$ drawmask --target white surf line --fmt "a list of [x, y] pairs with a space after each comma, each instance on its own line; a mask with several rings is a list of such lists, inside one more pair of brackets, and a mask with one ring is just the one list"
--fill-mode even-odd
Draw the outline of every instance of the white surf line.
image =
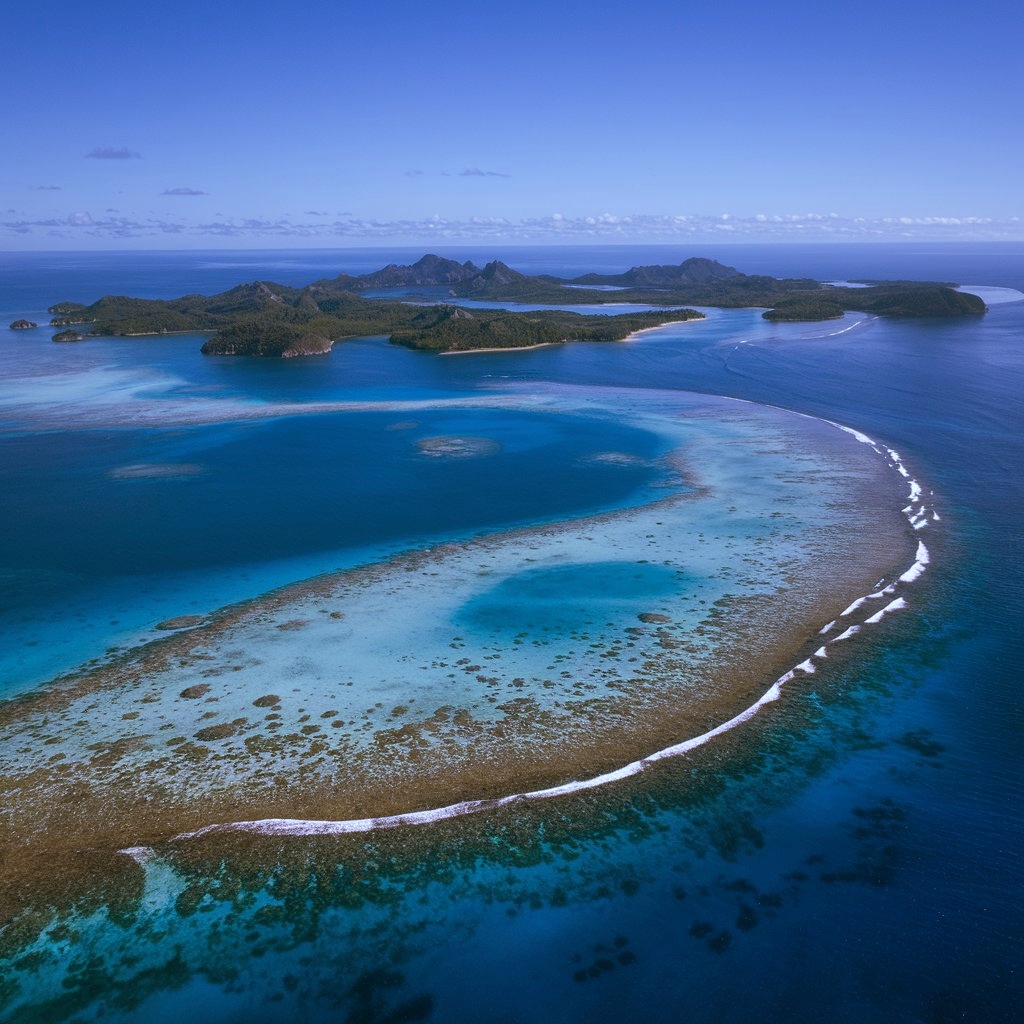
[[140, 866], [144, 868], [147, 862], [155, 856], [155, 852], [152, 848], [143, 846], [138, 846], [127, 848], [117, 851], [134, 859]]
[[[192, 832], [177, 834], [170, 841], [180, 841], [217, 833], [234, 831], [283, 836], [307, 836], [352, 834], [407, 825], [422, 825], [499, 808], [515, 803], [554, 798], [594, 789], [635, 776], [657, 761], [684, 755], [753, 718], [763, 707], [779, 699], [785, 686], [799, 675], [808, 676], [816, 671], [814, 661], [827, 658], [828, 644], [850, 639], [862, 631], [865, 626], [878, 624], [888, 614], [909, 607], [901, 595], [860, 623], [853, 623], [842, 633], [818, 648], [815, 653], [778, 678], [759, 700], [729, 720], [700, 735], [660, 750], [615, 770], [586, 780], [574, 781], [556, 787], [490, 799], [464, 801], [438, 808], [377, 817], [342, 820], [269, 819], [213, 824]], [[830, 631], [845, 616], [860, 608], [864, 602], [893, 594], [899, 585], [915, 582], [925, 571], [930, 562], [929, 549], [919, 540], [915, 562], [889, 585], [852, 603], [843, 614], [820, 631], [822, 635]], [[912, 499], [922, 493], [920, 485], [910, 475], [896, 451], [880, 447], [873, 439], [853, 428], [826, 420], [831, 425], [869, 446], [890, 463], [910, 484]], [[135, 847], [121, 851], [143, 864], [150, 854], [146, 847]], [[910, 512], [902, 511], [912, 523]]]
[[[172, 841], [184, 840], [227, 831], [242, 831], [268, 835], [335, 835], [368, 832], [377, 829], [430, 823], [507, 806], [514, 803], [565, 796], [604, 786], [637, 775], [652, 763], [687, 753], [753, 717], [761, 707], [778, 699], [783, 685], [794, 677], [796, 671], [814, 672], [809, 660], [784, 675], [755, 703], [728, 721], [701, 735], [656, 752], [613, 771], [587, 780], [575, 781], [551, 788], [484, 800], [466, 801], [440, 808], [381, 817], [335, 821], [326, 820], [270, 819], [210, 825], [196, 831], [175, 836]], [[139, 859], [145, 847], [119, 851]]]
[[861, 631], [861, 626], [857, 624], [851, 626], [841, 634], [833, 638], [832, 642], [836, 642], [848, 639], [854, 636]]
[[907, 607], [907, 602], [903, 597], [899, 597], [865, 620], [865, 624], [877, 624], [885, 615], [897, 610], [901, 610]]

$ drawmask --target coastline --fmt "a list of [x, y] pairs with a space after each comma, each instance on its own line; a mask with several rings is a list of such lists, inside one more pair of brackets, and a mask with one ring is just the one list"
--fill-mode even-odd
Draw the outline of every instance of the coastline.
[[550, 347], [557, 347], [568, 343], [570, 339], [566, 339], [559, 342], [547, 342], [526, 346], [519, 346], [465, 349], [457, 350], [451, 349], [435, 353], [442, 356], [448, 356], [495, 353], [527, 351]]
[[[437, 353], [444, 356], [527, 351], [550, 347], [555, 347], [572, 343], [578, 339], [563, 339], [562, 341], [540, 343], [535, 345], [487, 348], [479, 348], [459, 350], [447, 350]], [[703, 322], [708, 318], [703, 313], [701, 316], [680, 320], [669, 320], [653, 326], [636, 330], [619, 339], [615, 343], [623, 343], [652, 332], [659, 331], [667, 327]], [[603, 343], [601, 342], [586, 342], [590, 343]]]
[[[443, 356], [529, 351], [568, 344], [577, 339], [566, 338], [556, 342], [545, 342], [524, 346], [512, 346], [463, 349], [449, 349], [434, 353]], [[189, 330], [132, 332], [120, 334], [84, 334], [81, 341], [108, 339], [154, 337], [186, 335], [212, 336], [217, 331], [209, 330], [191, 329]], [[617, 341], [623, 342], [671, 326], [703, 321], [707, 319], [706, 315], [683, 320], [670, 320], [656, 325], [631, 332]], [[325, 353], [287, 353], [281, 358], [312, 354], [320, 355]], [[331, 339], [331, 347], [350, 339], [344, 337], [337, 339]], [[44, 330], [53, 329], [53, 325], [39, 325], [34, 330]]]
[[632, 332], [619, 341], [626, 342], [643, 335], [662, 330], [667, 327], [696, 323], [706, 322], [707, 318], [706, 313], [699, 317], [695, 317], [683, 320], [670, 320], [654, 326], [640, 329]]

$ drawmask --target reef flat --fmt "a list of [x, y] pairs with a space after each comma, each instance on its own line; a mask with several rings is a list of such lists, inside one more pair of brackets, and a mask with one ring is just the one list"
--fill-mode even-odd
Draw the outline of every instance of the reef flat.
[[921, 560], [915, 525], [906, 512], [907, 481], [890, 455], [829, 423], [748, 403], [678, 393], [550, 386], [524, 390], [523, 403], [627, 418], [666, 437], [675, 478], [659, 500], [602, 515], [530, 527], [408, 553], [391, 560], [305, 581], [195, 620], [168, 621], [169, 634], [91, 670], [74, 673], [0, 707], [0, 784], [4, 788], [5, 830], [2, 853], [9, 884], [32, 877], [82, 847], [108, 852], [153, 845], [214, 825], [269, 819], [372, 820], [561, 786], [596, 777], [716, 729], [755, 705], [784, 673], [801, 664], [805, 675], [830, 623], [834, 640], [848, 638], [904, 600], [895, 591]]

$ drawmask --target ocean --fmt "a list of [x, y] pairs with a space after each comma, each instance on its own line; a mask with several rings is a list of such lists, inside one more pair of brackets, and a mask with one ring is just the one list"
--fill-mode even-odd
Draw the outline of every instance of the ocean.
[[[395, 566], [385, 583], [421, 557], [418, 583], [392, 590], [348, 655], [355, 693], [342, 718], [409, 701], [446, 701], [449, 647], [485, 636], [489, 657], [516, 658], [528, 694], [546, 714], [595, 700], [562, 665], [586, 666], [586, 678], [607, 678], [630, 654], [607, 637], [655, 607], [757, 601], [769, 581], [814, 567], [832, 566], [837, 580], [863, 557], [858, 539], [888, 510], [842, 501], [864, 445], [834, 443], [819, 421], [843, 424], [896, 453], [925, 492], [929, 562], [903, 608], [830, 654], [764, 713], [702, 746], [698, 754], [569, 798], [514, 804], [462, 818], [347, 835], [216, 836], [168, 845], [150, 824], [133, 857], [98, 848], [55, 866], [52, 884], [10, 889], [0, 902], [0, 1020], [921, 1022], [1019, 1020], [1024, 916], [1017, 893], [1022, 846], [1021, 623], [1024, 612], [1024, 244], [474, 248], [437, 250], [479, 264], [496, 257], [527, 273], [610, 272], [707, 255], [746, 272], [824, 280], [941, 280], [979, 288], [990, 310], [980, 320], [917, 322], [851, 316], [824, 324], [767, 324], [756, 310], [708, 311], [708, 319], [645, 334], [622, 345], [572, 345], [444, 358], [357, 338], [325, 357], [285, 361], [203, 358], [198, 335], [51, 343], [49, 330], [0, 331], [0, 698], [12, 704], [65, 686], [85, 666], [122, 670], [180, 617], [246, 607], [263, 594], [308, 579], [365, 566]], [[0, 321], [46, 321], [48, 304], [106, 294], [172, 298], [258, 279], [294, 284], [418, 259], [419, 250], [0, 254]], [[599, 537], [585, 563], [494, 569], [565, 528]], [[57, 719], [47, 743], [58, 754], [122, 718], [118, 693], [99, 689], [80, 721]], [[760, 654], [753, 617], [715, 641], [733, 665]], [[680, 494], [640, 549], [615, 524]], [[453, 703], [484, 713], [490, 668], [461, 677]], [[303, 693], [323, 645], [307, 643], [287, 691]], [[678, 443], [699, 459], [696, 485], [665, 462]], [[431, 624], [446, 600], [461, 601], [444, 636]], [[520, 748], [521, 770], [541, 772], [546, 751]], [[546, 736], [554, 748], [574, 727], [556, 718]], [[8, 822], [21, 789], [5, 777]], [[673, 433], [680, 416], [699, 423], [682, 441]], [[816, 600], [827, 602], [831, 576], [821, 567]], [[357, 634], [358, 594], [342, 610]], [[622, 728], [642, 738], [656, 714]]]

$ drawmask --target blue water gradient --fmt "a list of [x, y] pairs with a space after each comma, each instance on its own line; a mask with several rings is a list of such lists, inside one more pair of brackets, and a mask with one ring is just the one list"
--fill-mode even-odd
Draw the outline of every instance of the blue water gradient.
[[[756, 311], [730, 311], [618, 345], [572, 345], [526, 352], [437, 359], [371, 341], [342, 344], [329, 358], [286, 362], [201, 359], [195, 338], [89, 342], [65, 351], [34, 331], [2, 338], [6, 383], [42, 374], [133, 368], [153, 377], [160, 398], [207, 396], [265, 402], [345, 396], [460, 396], [512, 380], [676, 388], [775, 404], [856, 427], [894, 447], [935, 495], [944, 530], [925, 600], [830, 678], [796, 695], [786, 716], [729, 747], [718, 766], [638, 784], [618, 800], [602, 795], [585, 825], [523, 818], [528, 841], [504, 820], [468, 849], [453, 840], [429, 867], [391, 861], [384, 840], [366, 843], [365, 876], [335, 875], [329, 851], [309, 846], [310, 873], [299, 882], [292, 848], [281, 850], [290, 867], [232, 889], [220, 867], [185, 895], [154, 868], [147, 904], [130, 920], [82, 912], [73, 945], [56, 930], [32, 947], [43, 965], [8, 1006], [12, 1020], [381, 1021], [680, 1021], [877, 1022], [1014, 1021], [1021, 1017], [1024, 916], [1018, 896], [1024, 773], [1019, 667], [1024, 661], [1024, 302], [994, 306], [980, 321], [884, 321], [855, 316], [823, 325], [768, 325]], [[46, 616], [85, 637], [56, 658], [103, 649], [197, 599], [236, 594], [332, 559], [627, 503], [658, 483], [656, 438], [610, 421], [493, 410], [365, 413], [216, 425], [62, 429], [21, 424], [0, 438], [6, 525], [0, 563], [11, 566], [4, 640], [49, 635]], [[409, 260], [403, 252], [337, 253], [6, 256], [1, 306], [14, 319], [64, 297], [87, 301], [106, 291], [169, 295], [218, 289], [255, 276], [292, 283]], [[839, 279], [888, 276], [1024, 287], [1024, 251], [1018, 246], [791, 246], [709, 250], [538, 250], [496, 254], [520, 270], [575, 273], [710, 254], [747, 272]], [[494, 438], [501, 452], [463, 461], [425, 459], [414, 441], [447, 434]], [[541, 601], [551, 580], [526, 575], [465, 612], [476, 627], [495, 609]], [[202, 468], [182, 477], [117, 478], [118, 466], [174, 463]], [[630, 467], [589, 458], [606, 449], [637, 455]], [[43, 657], [6, 678], [15, 687], [48, 664]], [[116, 613], [134, 602], [148, 609], [128, 626]], [[686, 586], [655, 571], [644, 587]], [[76, 966], [67, 984], [46, 955]]]
[[542, 637], [546, 634], [563, 635], [602, 624], [618, 614], [627, 619], [634, 618], [659, 598], [679, 595], [685, 587], [680, 572], [667, 566], [611, 561], [528, 570], [507, 578], [460, 609], [455, 621], [460, 628], [492, 636], [511, 638], [517, 635]]

